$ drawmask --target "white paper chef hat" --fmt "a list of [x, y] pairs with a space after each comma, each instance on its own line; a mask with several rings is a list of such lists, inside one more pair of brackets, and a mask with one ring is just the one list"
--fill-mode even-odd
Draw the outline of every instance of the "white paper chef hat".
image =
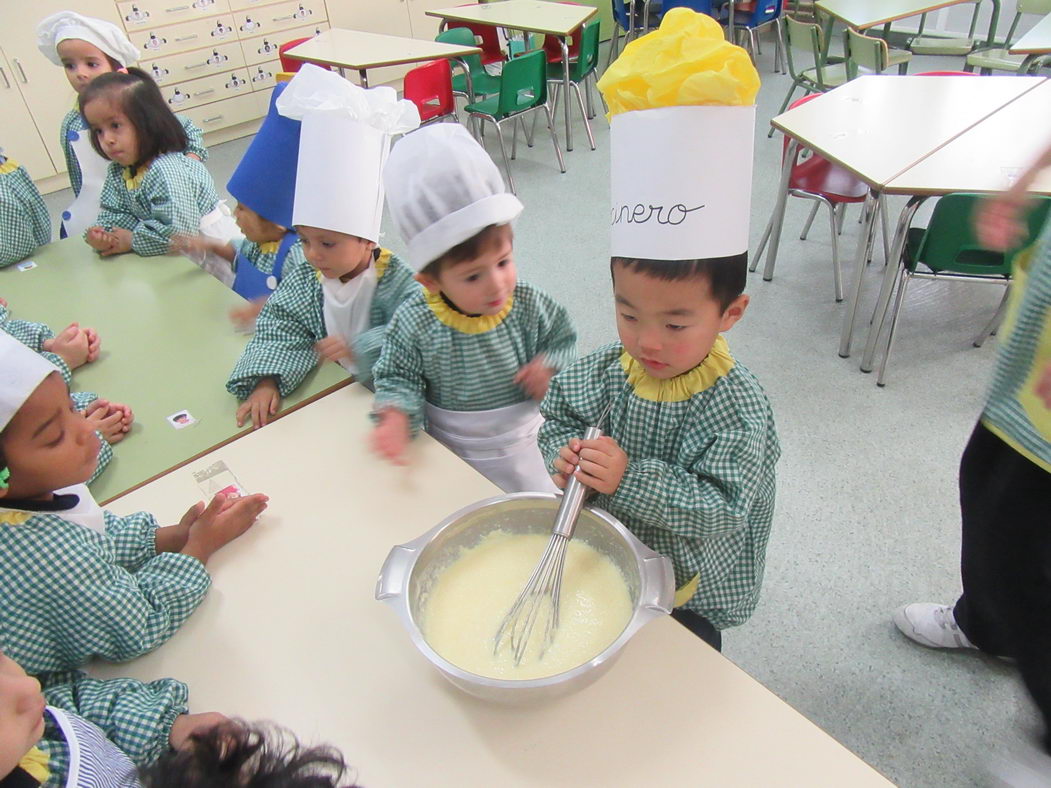
[[378, 242], [384, 195], [381, 175], [390, 149], [391, 136], [415, 129], [420, 123], [418, 110], [412, 102], [398, 99], [395, 90], [385, 86], [365, 90], [332, 72], [306, 63], [287, 86], [276, 102], [277, 109], [284, 116], [301, 121], [301, 129], [295, 197], [292, 218], [293, 225], [303, 225], [336, 231]]
[[38, 49], [52, 62], [61, 66], [61, 60], [57, 52], [57, 46], [62, 40], [73, 39], [83, 40], [95, 46], [124, 66], [132, 64], [139, 60], [140, 52], [117, 25], [101, 19], [85, 16], [73, 11], [61, 11], [45, 18], [37, 26]]
[[524, 208], [516, 196], [507, 192], [500, 172], [485, 150], [461, 125], [443, 123], [422, 128], [400, 140], [391, 153], [384, 172], [384, 181], [389, 194], [388, 205], [397, 230], [405, 241], [410, 265], [419, 270], [490, 225], [506, 224], [516, 219]]
[[49, 374], [57, 371], [57, 367], [52, 364], [43, 357], [6, 333], [0, 330], [0, 432], [4, 429], [29, 397]]

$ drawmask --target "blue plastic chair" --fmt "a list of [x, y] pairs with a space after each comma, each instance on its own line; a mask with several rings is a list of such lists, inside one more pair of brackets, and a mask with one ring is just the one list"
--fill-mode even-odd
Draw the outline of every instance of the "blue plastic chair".
[[776, 26], [774, 67], [774, 71], [782, 71], [781, 36], [780, 22], [783, 6], [782, 0], [755, 0], [753, 7], [750, 11], [735, 11], [735, 18], [732, 23], [734, 34], [730, 37], [735, 41], [739, 30], [747, 31], [748, 39], [748, 47], [754, 63], [759, 50], [759, 44], [758, 33], [761, 28], [772, 24]]

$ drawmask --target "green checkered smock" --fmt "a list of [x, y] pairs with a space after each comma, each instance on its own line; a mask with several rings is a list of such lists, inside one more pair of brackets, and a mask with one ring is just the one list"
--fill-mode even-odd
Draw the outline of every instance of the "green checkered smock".
[[519, 279], [514, 290], [511, 307], [501, 321], [495, 316], [468, 317], [457, 312], [453, 321], [467, 330], [451, 326], [439, 317], [454, 311], [440, 296], [421, 292], [402, 306], [391, 321], [381, 356], [375, 368], [376, 394], [374, 412], [390, 407], [408, 414], [413, 434], [425, 425], [425, 402], [443, 409], [463, 412], [495, 409], [524, 402], [530, 397], [512, 380], [521, 367], [543, 353], [550, 367], [561, 370], [575, 358], [576, 331], [566, 310], [543, 291]]
[[[72, 373], [62, 356], [42, 350], [44, 341], [54, 338], [54, 333], [46, 324], [20, 320], [11, 319], [8, 307], [0, 304], [0, 329], [41, 355], [56, 366], [67, 386], [72, 386]], [[96, 432], [100, 442], [100, 452], [97, 466], [88, 484], [97, 479], [113, 457], [113, 449], [100, 433]], [[76, 410], [83, 412], [93, 402], [98, 399], [98, 395], [92, 392], [79, 391], [75, 392], [71, 391], [70, 395]]]
[[[60, 142], [64, 155], [71, 186], [75, 195], [79, 195], [82, 184], [82, 173], [71, 143], [77, 139], [80, 134], [89, 132], [89, 126], [76, 107], [66, 114], [60, 127]], [[208, 159], [208, 152], [203, 140], [203, 132], [187, 116], [175, 114], [187, 135], [188, 145], [184, 153], [192, 153], [204, 161]]]
[[[698, 590], [684, 606], [704, 616], [719, 630], [746, 622], [757, 604], [774, 507], [776, 462], [780, 451], [769, 401], [753, 375], [734, 361], [723, 343], [712, 350], [723, 349], [724, 370], [700, 379], [700, 384], [680, 394], [679, 401], [656, 401], [639, 395], [640, 391], [654, 397], [633, 374], [631, 384], [621, 360], [623, 349], [619, 343], [601, 347], [555, 377], [540, 409], [546, 420], [537, 436], [540, 449], [550, 469], [559, 450], [595, 423], [610, 400], [615, 403], [602, 431], [616, 440], [630, 458], [619, 488], [612, 495], [594, 494], [588, 502], [620, 519], [642, 542], [673, 561], [677, 588], [699, 575]], [[698, 368], [679, 377], [696, 374]]]
[[[161, 679], [147, 683], [127, 678], [100, 680], [92, 678], [78, 671], [47, 674], [41, 678], [43, 693], [48, 704], [94, 724], [139, 767], [149, 766], [170, 748], [169, 737], [172, 725], [177, 716], [188, 712], [188, 690], [185, 684], [173, 679]], [[50, 776], [45, 786], [65, 787], [70, 761], [70, 749], [60, 728], [46, 715], [44, 735], [36, 746], [47, 755]]]
[[168, 153], [158, 157], [150, 164], [137, 187], [130, 190], [125, 181], [125, 169], [116, 163], [110, 164], [101, 194], [97, 225], [120, 227], [133, 231], [132, 251], [141, 256], [165, 255], [169, 252], [170, 239], [174, 233], [198, 234], [202, 217], [215, 209], [219, 199], [211, 175], [202, 163], [178, 153]]
[[0, 509], [0, 649], [33, 675], [78, 668], [94, 657], [115, 661], [129, 660], [153, 650], [167, 640], [199, 605], [210, 585], [210, 577], [199, 560], [183, 554], [155, 552], [155, 531], [158, 525], [152, 515], [141, 511], [121, 518], [104, 510], [105, 534], [63, 519], [62, 514]]
[[[314, 345], [328, 335], [323, 316], [323, 293], [318, 272], [307, 263], [288, 269], [287, 262], [284, 274], [276, 290], [268, 299], [257, 318], [255, 332], [227, 381], [227, 390], [240, 400], [247, 399], [262, 378], [271, 377], [276, 379], [281, 396], [285, 397], [297, 388], [318, 363]], [[400, 304], [419, 289], [411, 269], [398, 257], [387, 250], [381, 250], [375, 262], [378, 280], [370, 308], [370, 328], [357, 337], [352, 348], [359, 371], [358, 381], [370, 383], [372, 367], [379, 355], [388, 323]]]
[[51, 242], [51, 222], [46, 205], [27, 171], [13, 159], [5, 158], [0, 153], [0, 268], [26, 259], [40, 246]]
[[[278, 249], [276, 247], [271, 251], [263, 251], [258, 243], [250, 241], [246, 238], [240, 238], [231, 241], [236, 251], [243, 255], [259, 271], [266, 274], [272, 274], [276, 262]], [[282, 279], [294, 268], [302, 264], [307, 264], [301, 241], [297, 239], [290, 247], [285, 258], [282, 274]], [[273, 242], [277, 245], [281, 242]]]

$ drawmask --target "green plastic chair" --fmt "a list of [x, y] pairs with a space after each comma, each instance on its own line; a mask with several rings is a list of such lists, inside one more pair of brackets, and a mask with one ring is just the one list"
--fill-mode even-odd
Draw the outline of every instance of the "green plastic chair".
[[495, 124], [510, 189], [515, 194], [515, 187], [503, 135], [503, 124], [510, 120], [513, 130], [511, 160], [516, 156], [518, 124], [526, 114], [543, 111], [546, 117], [547, 127], [555, 148], [561, 172], [566, 172], [563, 156], [552, 123], [552, 112], [547, 103], [546, 54], [543, 50], [534, 50], [504, 64], [497, 96], [467, 105], [465, 109], [472, 118]]
[[[805, 90], [805, 95], [817, 92], [823, 93], [845, 83], [848, 79], [846, 64], [827, 61], [823, 30], [820, 24], [799, 21], [790, 16], [784, 16], [785, 45], [784, 45], [789, 73], [793, 81], [777, 114], [783, 113], [790, 102], [796, 88], [801, 87]], [[808, 68], [798, 68], [793, 53], [808, 53], [814, 65]], [[773, 135], [774, 129], [770, 128], [768, 138]]]
[[847, 58], [847, 71], [849, 80], [859, 76], [859, 67], [879, 75], [892, 66], [898, 66], [898, 74], [907, 74], [908, 65], [912, 55], [909, 51], [890, 48], [884, 39], [866, 35], [853, 29], [847, 29], [845, 33], [844, 45]]
[[[954, 36], [936, 36], [924, 35], [927, 13], [922, 14], [916, 35], [909, 42], [909, 48], [914, 54], [925, 55], [964, 56], [970, 53], [980, 42], [974, 38], [983, 0], [969, 0], [973, 6], [972, 16], [966, 37]], [[988, 31], [984, 43], [987, 47], [992, 45], [999, 14], [999, 0], [991, 0], [993, 7]]]
[[[575, 91], [578, 105], [582, 113], [591, 149], [595, 151], [596, 145], [589, 119], [595, 115], [593, 99], [591, 89], [592, 82], [597, 82], [597, 69], [599, 57], [599, 21], [594, 21], [584, 26], [582, 34], [579, 54], [576, 60], [570, 62], [569, 77], [571, 85]], [[552, 117], [556, 115], [563, 82], [563, 63], [547, 63], [547, 78], [549, 89], [553, 88], [551, 110]], [[580, 87], [583, 83], [586, 97], [586, 108]], [[569, 104], [567, 100], [564, 112], [569, 112]]]
[[[983, 249], [974, 235], [974, 216], [976, 207], [982, 195], [961, 193], [944, 196], [937, 203], [926, 228], [908, 228], [899, 267], [897, 289], [891, 310], [891, 320], [886, 350], [879, 367], [877, 385], [884, 385], [886, 367], [893, 347], [896, 328], [909, 283], [914, 279], [936, 279], [1000, 285], [1006, 289], [994, 316], [972, 343], [978, 348], [997, 330], [1007, 306], [1013, 258], [1022, 247], [1004, 253]], [[1029, 243], [1037, 238], [1051, 208], [1051, 197], [1040, 197], [1027, 216]], [[874, 317], [882, 328], [886, 314]]]
[[1009, 50], [1014, 40], [1021, 19], [1024, 14], [1035, 14], [1046, 15], [1051, 13], [1051, 0], [1017, 0], [1016, 12], [1002, 47], [989, 47], [976, 50], [967, 56], [964, 71], [972, 71], [977, 67], [982, 75], [988, 75], [995, 71], [1020, 72], [1027, 60], [1026, 55], [1009, 55]]
[[[486, 72], [479, 53], [456, 58], [465, 73], [454, 75], [452, 82], [454, 95], [464, 96], [470, 101], [497, 94], [500, 89], [500, 78], [492, 76]], [[467, 28], [453, 28], [440, 33], [434, 41], [461, 46], [476, 46], [477, 42], [472, 31]]]

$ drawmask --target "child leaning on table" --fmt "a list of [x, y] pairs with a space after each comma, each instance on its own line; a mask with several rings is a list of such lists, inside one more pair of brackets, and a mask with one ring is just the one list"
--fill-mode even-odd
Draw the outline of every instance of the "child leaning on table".
[[266, 506], [267, 497], [257, 494], [231, 501], [218, 494], [206, 507], [202, 501], [190, 508], [178, 524], [160, 528], [152, 515], [142, 511], [121, 518], [100, 508], [84, 485], [96, 467], [100, 443], [87, 419], [73, 409], [67, 388], [55, 366], [14, 339], [0, 332], [0, 600], [0, 648], [33, 676], [77, 668], [93, 657], [116, 661], [128, 660], [152, 650], [169, 638], [200, 603], [211, 582], [204, 565], [215, 552], [248, 529]]
[[51, 241], [51, 220], [45, 203], [28, 172], [13, 159], [6, 157], [0, 148], [0, 268], [27, 259], [37, 248]]
[[[745, 622], [757, 604], [774, 507], [776, 463], [780, 450], [770, 405], [756, 378], [733, 358], [722, 335], [741, 319], [748, 305], [745, 287], [756, 75], [746, 52], [725, 42], [720, 26], [705, 15], [674, 8], [663, 19], [660, 30], [639, 40], [606, 73], [599, 84], [611, 109], [611, 269], [620, 342], [598, 349], [555, 377], [540, 409], [546, 420], [539, 434], [539, 445], [562, 487], [571, 473], [594, 492], [593, 503], [619, 518], [641, 541], [672, 560], [677, 588], [673, 617], [715, 648], [721, 648], [721, 630]], [[659, 136], [664, 142], [659, 155], [648, 158], [644, 169], [632, 168], [640, 145]], [[707, 101], [694, 88], [713, 77], [718, 100]], [[581, 436], [589, 425], [601, 426], [603, 437], [582, 442]], [[650, 109], [640, 100], [660, 95], [672, 106]], [[603, 424], [596, 423], [608, 405], [612, 407]]]

